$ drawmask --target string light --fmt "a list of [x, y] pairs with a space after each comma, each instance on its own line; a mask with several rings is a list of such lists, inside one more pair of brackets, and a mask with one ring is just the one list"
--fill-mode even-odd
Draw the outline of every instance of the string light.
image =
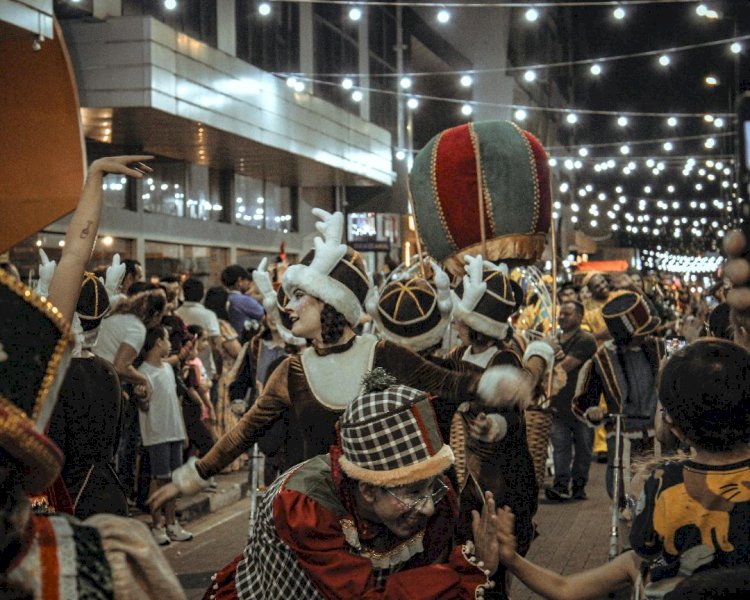
[[668, 126], [673, 128], [677, 126], [678, 122], [678, 120], [674, 117], [669, 117], [667, 120], [667, 124]]
[[473, 78], [469, 75], [464, 75], [460, 78], [460, 82], [461, 86], [466, 87], [471, 87], [473, 83]]
[[717, 86], [719, 82], [717, 78], [713, 75], [709, 75], [705, 77], [704, 81], [706, 85], [711, 86]]
[[628, 118], [624, 116], [620, 116], [617, 120], [617, 124], [622, 128], [626, 127], [627, 126], [629, 122]]
[[270, 15], [271, 11], [271, 5], [267, 2], [263, 2], [259, 4], [258, 9], [258, 13], [262, 16], [266, 16]]
[[613, 13], [613, 17], [617, 20], [622, 20], [626, 17], [626, 12], [622, 7], [618, 7], [614, 9]]
[[411, 78], [407, 77], [402, 77], [400, 80], [399, 84], [402, 89], [406, 90], [411, 88], [413, 83]]
[[595, 63], [590, 67], [590, 71], [592, 75], [597, 76], [601, 74], [602, 70], [601, 66], [600, 65]]
[[177, 3], [176, 0], [165, 0], [164, 3], [164, 8], [171, 11], [175, 9], [177, 7]]
[[356, 7], [352, 7], [349, 11], [348, 15], [350, 20], [354, 21], [356, 22], [360, 20], [362, 16], [362, 11], [360, 8]]
[[446, 24], [450, 21], [451, 15], [449, 11], [445, 9], [440, 9], [442, 10], [439, 10], [436, 17], [438, 22], [442, 24]]
[[578, 117], [576, 113], [568, 113], [566, 117], [566, 120], [568, 124], [573, 125], [577, 123], [578, 121]]
[[535, 71], [531, 70], [527, 70], [524, 74], [524, 80], [528, 82], [532, 82], [536, 80], [537, 76]]
[[539, 16], [539, 13], [537, 9], [533, 8], [529, 8], [525, 13], [525, 17], [526, 21], [530, 22], [534, 22], [538, 20]]
[[517, 109], [514, 114], [514, 116], [515, 120], [520, 121], [525, 121], [527, 117], [527, 113], [525, 110], [521, 109]]
[[669, 55], [664, 54], [659, 57], [658, 61], [661, 66], [665, 67], [669, 65], [671, 61]]
[[353, 83], [354, 83], [352, 79], [348, 77], [347, 77], [342, 80], [341, 84], [342, 86], [345, 90], [349, 90], [353, 87]]
[[351, 98], [354, 102], [358, 103], [362, 101], [363, 97], [363, 92], [359, 90], [354, 90], [352, 93]]
[[471, 105], [467, 103], [467, 104], [462, 105], [461, 109], [461, 113], [465, 116], [469, 116], [473, 113], [473, 109]]
[[730, 47], [730, 51], [734, 54], [739, 54], [742, 50], [742, 45], [738, 42], [733, 42]]
[[410, 97], [407, 101], [407, 107], [412, 110], [414, 110], [418, 108], [419, 104], [419, 100], [415, 97]]

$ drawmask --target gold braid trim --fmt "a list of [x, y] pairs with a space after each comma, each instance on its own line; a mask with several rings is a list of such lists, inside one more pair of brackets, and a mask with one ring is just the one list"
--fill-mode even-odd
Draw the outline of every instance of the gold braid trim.
[[[483, 258], [490, 261], [509, 260], [520, 260], [532, 262], [538, 261], [544, 251], [546, 240], [546, 233], [538, 233], [534, 234], [512, 234], [493, 238], [486, 241], [487, 255]], [[460, 250], [443, 261], [447, 270], [454, 276], [464, 276], [464, 256], [469, 255], [476, 255], [481, 253], [482, 244], [478, 243]]]
[[[36, 480], [44, 479], [49, 480], [48, 485], [59, 472], [62, 465], [62, 455], [55, 451], [51, 441], [47, 442], [43, 436], [35, 431], [35, 424], [24, 411], [6, 397], [0, 395], [0, 446], [14, 456], [29, 469], [30, 478]], [[37, 492], [42, 490], [31, 488], [30, 492]]]
[[69, 324], [56, 307], [44, 297], [38, 295], [22, 283], [0, 268], [0, 282], [27, 303], [31, 305], [53, 322], [62, 334], [56, 345], [52, 356], [47, 365], [45, 374], [33, 407], [32, 418], [35, 421], [54, 381], [57, 370], [67, 348], [72, 345], [74, 341]]
[[445, 234], [448, 241], [454, 250], [458, 250], [458, 246], [453, 237], [450, 229], [446, 221], [439, 197], [437, 181], [437, 162], [439, 145], [445, 132], [441, 132], [432, 149], [431, 158], [431, 164], [430, 168], [431, 172], [432, 187], [434, 195], [434, 203]]
[[537, 227], [539, 218], [541, 198], [540, 193], [540, 186], [538, 172], [534, 156], [533, 150], [529, 141], [523, 133], [523, 131], [516, 123], [511, 123], [517, 130], [527, 150], [529, 157], [529, 163], [533, 177], [534, 199], [534, 205], [531, 229], [527, 232], [530, 234], [535, 234]]

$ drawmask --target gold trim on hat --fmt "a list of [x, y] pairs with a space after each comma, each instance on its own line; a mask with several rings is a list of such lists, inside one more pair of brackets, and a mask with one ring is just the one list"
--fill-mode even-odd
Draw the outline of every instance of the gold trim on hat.
[[53, 322], [56, 327], [60, 330], [61, 334], [50, 359], [47, 364], [45, 374], [34, 404], [31, 419], [36, 421], [45, 399], [55, 379], [56, 373], [66, 351], [74, 342], [69, 323], [55, 306], [45, 298], [40, 296], [14, 277], [0, 269], [0, 282], [27, 303], [31, 305]]
[[528, 234], [535, 234], [538, 224], [540, 210], [541, 198], [539, 178], [537, 164], [535, 160], [535, 156], [532, 148], [530, 142], [524, 134], [522, 129], [515, 123], [511, 122], [518, 132], [527, 150], [532, 174], [534, 193], [534, 202], [532, 224]]
[[453, 237], [450, 228], [447, 223], [441, 203], [438, 191], [437, 176], [437, 158], [439, 145], [445, 132], [444, 130], [439, 135], [432, 149], [431, 158], [431, 173], [432, 187], [434, 195], [434, 203], [445, 235], [447, 240], [454, 250], [458, 250], [458, 246]]
[[[546, 233], [537, 233], [533, 234], [510, 234], [486, 240], [487, 255], [482, 258], [491, 261], [507, 261], [512, 260], [537, 261], [542, 256], [546, 242]], [[454, 276], [463, 276], [465, 263], [464, 257], [468, 255], [473, 256], [482, 253], [482, 243], [477, 244], [464, 248], [447, 258], [443, 261], [447, 270]]]
[[[4, 449], [27, 467], [29, 474], [23, 478], [32, 484], [28, 491], [35, 493], [43, 490], [45, 486], [50, 485], [61, 469], [63, 464], [62, 455], [54, 451], [51, 440], [46, 444], [43, 437], [35, 429], [35, 424], [25, 411], [4, 396], [0, 394], [0, 444]], [[46, 473], [40, 470], [46, 468]]]

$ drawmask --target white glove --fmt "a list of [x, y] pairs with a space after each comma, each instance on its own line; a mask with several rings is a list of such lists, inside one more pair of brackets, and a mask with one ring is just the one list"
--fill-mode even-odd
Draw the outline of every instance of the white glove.
[[43, 249], [40, 248], [39, 252], [40, 256], [39, 277], [35, 290], [37, 294], [44, 297], [48, 296], [49, 290], [49, 286], [52, 280], [56, 267], [56, 261], [50, 261]]
[[107, 268], [104, 283], [105, 288], [110, 298], [116, 294], [125, 274], [126, 266], [120, 262], [120, 256], [117, 252], [113, 257], [111, 265]]

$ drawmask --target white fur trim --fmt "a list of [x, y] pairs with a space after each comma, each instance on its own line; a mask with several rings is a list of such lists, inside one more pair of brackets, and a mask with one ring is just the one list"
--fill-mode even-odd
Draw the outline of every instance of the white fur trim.
[[304, 346], [307, 342], [303, 338], [299, 338], [293, 335], [283, 324], [277, 302], [277, 295], [273, 288], [267, 269], [267, 258], [264, 257], [252, 276], [256, 286], [263, 296], [263, 306], [269, 319], [273, 320], [280, 335], [283, 341], [287, 344], [298, 346]]
[[430, 478], [441, 474], [453, 464], [455, 459], [452, 449], [444, 443], [438, 452], [425, 460], [409, 465], [386, 471], [377, 471], [365, 468], [353, 463], [343, 455], [339, 460], [341, 468], [350, 478], [378, 486], [389, 487], [395, 487]]
[[532, 387], [526, 372], [521, 369], [507, 365], [502, 365], [488, 368], [482, 375], [477, 386], [477, 394], [489, 406], [500, 409], [510, 409], [516, 406], [524, 410], [531, 402]]
[[536, 340], [529, 343], [523, 356], [523, 362], [526, 363], [531, 357], [536, 356], [542, 358], [546, 364], [544, 375], [548, 376], [550, 371], [554, 366], [554, 352], [553, 347], [541, 340]]
[[287, 295], [291, 298], [295, 289], [301, 289], [306, 293], [319, 299], [332, 306], [343, 315], [351, 326], [356, 326], [359, 322], [362, 312], [362, 306], [358, 298], [348, 287], [324, 273], [317, 271], [310, 266], [298, 264], [289, 267], [284, 273], [283, 285]]
[[192, 495], [196, 494], [209, 486], [209, 482], [201, 477], [198, 472], [196, 466], [197, 457], [191, 457], [187, 462], [177, 469], [172, 472], [172, 481], [177, 487], [182, 495]]
[[510, 324], [494, 320], [485, 316], [467, 309], [462, 300], [459, 300], [455, 292], [452, 291], [454, 307], [453, 316], [462, 321], [471, 328], [483, 334], [499, 340], [505, 340]]

